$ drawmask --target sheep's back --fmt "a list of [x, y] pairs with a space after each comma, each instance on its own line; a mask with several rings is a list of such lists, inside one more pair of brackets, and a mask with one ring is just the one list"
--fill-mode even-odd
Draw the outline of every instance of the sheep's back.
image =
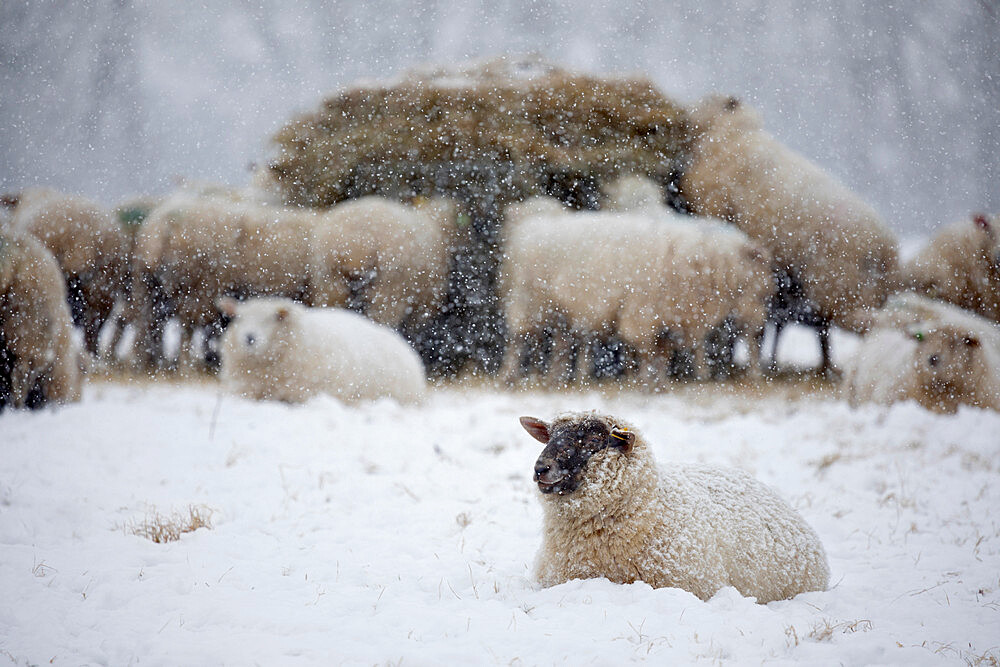
[[[681, 465], [668, 468], [662, 473], [664, 516], [668, 516], [663, 534], [667, 537], [666, 550], [686, 553], [678, 561], [686, 564], [691, 576], [735, 587], [744, 594], [754, 596], [760, 603], [790, 597], [802, 591], [826, 589], [829, 574], [824, 551], [816, 534], [800, 515], [772, 490], [745, 472], [737, 469], [703, 465]], [[702, 572], [698, 561], [688, 556], [701, 550], [719, 555], [715, 567], [722, 567], [722, 572]], [[695, 591], [701, 597], [710, 597], [716, 590]]]

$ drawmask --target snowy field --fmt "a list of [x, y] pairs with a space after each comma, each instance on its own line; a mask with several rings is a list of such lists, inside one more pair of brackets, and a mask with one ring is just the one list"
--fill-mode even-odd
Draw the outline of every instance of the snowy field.
[[[33, 413], [8, 411], [0, 415], [0, 658], [0, 664], [108, 665], [249, 664], [620, 664], [625, 662], [735, 664], [997, 664], [1000, 656], [1000, 414], [965, 407], [954, 416], [934, 415], [912, 404], [852, 410], [827, 387], [803, 381], [762, 386], [681, 383], [668, 394], [648, 395], [604, 386], [594, 390], [503, 392], [485, 385], [437, 386], [423, 405], [405, 408], [388, 401], [351, 409], [322, 396], [302, 406], [254, 402], [221, 394], [212, 379], [198, 382], [94, 382], [86, 387], [82, 403]], [[761, 606], [727, 588], [706, 603], [681, 590], [587, 580], [539, 590], [530, 575], [540, 536], [541, 511], [530, 472], [541, 448], [517, 424], [523, 413], [548, 418], [563, 410], [594, 408], [622, 415], [644, 431], [662, 465], [672, 461], [699, 461], [745, 467], [801, 510], [825, 543], [832, 571], [831, 590]], [[211, 525], [161, 545], [131, 532], [155, 513], [187, 512], [191, 506], [211, 509]]]

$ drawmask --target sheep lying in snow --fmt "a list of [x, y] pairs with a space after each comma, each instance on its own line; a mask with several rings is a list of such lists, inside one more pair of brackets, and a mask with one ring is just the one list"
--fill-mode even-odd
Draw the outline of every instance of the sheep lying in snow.
[[65, 279], [74, 322], [83, 327], [86, 347], [90, 353], [97, 354], [99, 333], [112, 311], [118, 298], [124, 293], [124, 283], [127, 260], [127, 241], [124, 233], [109, 211], [82, 197], [64, 194], [48, 188], [26, 188], [15, 197], [7, 199], [7, 203], [14, 206], [10, 226], [16, 230], [29, 233], [39, 238], [55, 257]]
[[681, 182], [682, 192], [695, 212], [729, 220], [772, 252], [780, 291], [771, 311], [778, 335], [786, 322], [794, 319], [818, 328], [824, 371], [832, 369], [827, 338], [831, 324], [855, 330], [855, 315], [859, 310], [879, 308], [898, 282], [897, 242], [875, 211], [840, 183], [800, 155], [788, 149], [763, 130], [758, 115], [734, 98], [712, 96], [701, 102], [690, 114], [696, 135], [692, 145], [692, 157]]
[[505, 373], [511, 380], [519, 367], [521, 345], [537, 336], [540, 327], [558, 326], [567, 329], [571, 338], [588, 350], [596, 339], [616, 334], [635, 349], [647, 386], [653, 386], [660, 377], [664, 342], [695, 348], [695, 375], [705, 377], [704, 337], [727, 318], [735, 318], [749, 333], [752, 369], [756, 373], [765, 316], [765, 303], [770, 292], [769, 255], [733, 226], [698, 222], [660, 207], [657, 214], [600, 212], [572, 213], [557, 209], [548, 212], [543, 202], [522, 203], [508, 218], [501, 281], [509, 337]]
[[15, 407], [38, 407], [47, 401], [66, 402], [80, 400], [82, 353], [73, 335], [73, 328], [63, 279], [55, 259], [39, 240], [29, 234], [0, 229], [0, 358], [0, 372], [5, 376], [0, 382], [2, 390], [9, 391], [9, 397], [0, 395], [0, 408], [9, 401]]
[[826, 590], [829, 574], [825, 553], [817, 536], [800, 515], [770, 489], [742, 471], [713, 466], [676, 464], [659, 470], [649, 446], [635, 428], [615, 417], [594, 413], [566, 413], [549, 422], [522, 416], [521, 423], [530, 435], [546, 445], [536, 463], [534, 473], [544, 510], [543, 539], [536, 563], [536, 577], [542, 585], [551, 586], [577, 578], [604, 577], [619, 584], [642, 581], [654, 587], [677, 587], [706, 600], [722, 588], [730, 585], [761, 603], [789, 598], [802, 592]]
[[844, 381], [844, 390], [850, 403], [855, 406], [865, 401], [887, 405], [899, 401], [913, 400], [924, 407], [939, 412], [954, 413], [961, 404], [1000, 410], [1000, 329], [989, 321], [961, 308], [912, 293], [904, 293], [890, 298], [885, 307], [874, 316], [872, 329], [865, 337], [848, 366]]
[[929, 296], [941, 299], [975, 312], [995, 322], [1000, 322], [1000, 215], [991, 219], [984, 215], [978, 214], [967, 220], [948, 225], [905, 267], [904, 274], [910, 287]]
[[220, 299], [219, 308], [233, 320], [222, 338], [222, 379], [232, 391], [251, 398], [301, 402], [319, 393], [327, 393], [347, 402], [388, 397], [404, 402], [417, 400], [426, 389], [422, 362], [405, 340], [389, 328], [374, 323], [362, 316], [342, 309], [305, 307], [288, 299], [268, 297], [239, 302], [229, 298]]

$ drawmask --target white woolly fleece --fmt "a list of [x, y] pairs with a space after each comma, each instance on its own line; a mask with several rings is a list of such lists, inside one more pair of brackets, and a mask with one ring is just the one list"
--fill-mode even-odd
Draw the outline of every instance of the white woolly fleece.
[[590, 457], [581, 486], [567, 495], [539, 494], [544, 508], [543, 542], [536, 561], [536, 575], [541, 584], [550, 586], [576, 578], [605, 577], [614, 582], [629, 583], [640, 580], [654, 587], [679, 587], [707, 600], [722, 587], [732, 586], [761, 603], [788, 598], [805, 591], [826, 590], [830, 573], [820, 540], [799, 514], [769, 488], [742, 471], [714, 466], [675, 464], [659, 469], [645, 440], [633, 427], [613, 416], [568, 414], [558, 417], [554, 423], [585, 417], [603, 419], [609, 426], [629, 428], [637, 437], [630, 452], [607, 448]]

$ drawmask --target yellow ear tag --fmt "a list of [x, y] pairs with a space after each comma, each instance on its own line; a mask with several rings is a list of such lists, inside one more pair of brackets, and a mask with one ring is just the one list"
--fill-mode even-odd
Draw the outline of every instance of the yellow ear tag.
[[[614, 437], [627, 443], [628, 441], [627, 437], [613, 430], [611, 434], [613, 438]], [[628, 433], [628, 428], [624, 428], [619, 430], [623, 433]]]

